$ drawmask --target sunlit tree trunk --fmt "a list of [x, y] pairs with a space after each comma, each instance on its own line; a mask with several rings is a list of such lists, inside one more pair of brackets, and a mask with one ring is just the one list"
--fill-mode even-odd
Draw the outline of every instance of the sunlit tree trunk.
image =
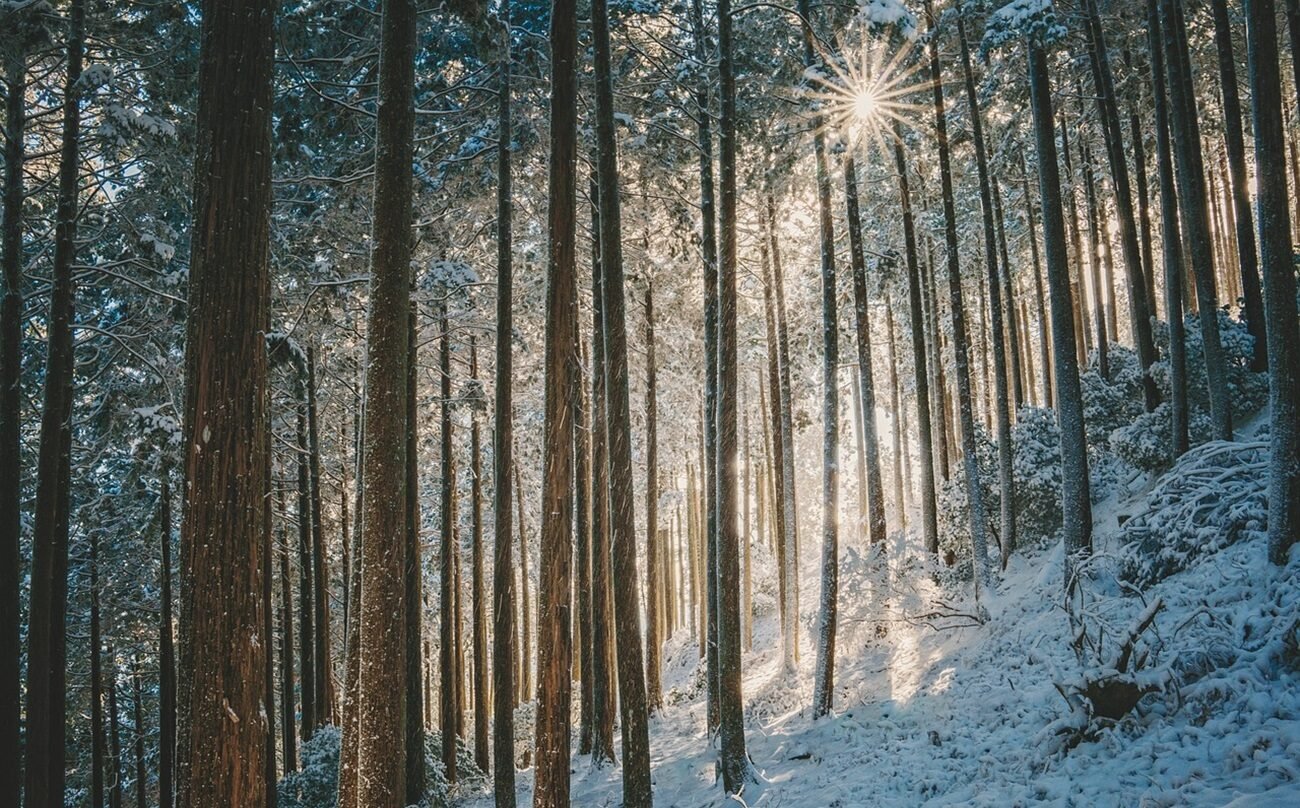
[[577, 16], [574, 0], [551, 0], [551, 78], [548, 236], [549, 244], [546, 303], [544, 447], [540, 583], [534, 808], [562, 808], [569, 805], [571, 673], [572, 661], [570, 618], [572, 490], [572, 403], [569, 399], [570, 375], [578, 371], [575, 353], [576, 302], [575, 239], [577, 115]]

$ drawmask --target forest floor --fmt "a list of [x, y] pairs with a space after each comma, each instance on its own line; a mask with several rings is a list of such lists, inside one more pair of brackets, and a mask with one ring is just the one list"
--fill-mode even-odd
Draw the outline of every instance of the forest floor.
[[[701, 668], [690, 632], [679, 632], [664, 649], [665, 709], [650, 722], [655, 798], [658, 806], [871, 806], [965, 805], [1158, 806], [1300, 806], [1300, 553], [1281, 570], [1269, 566], [1260, 532], [1242, 531], [1243, 537], [1137, 593], [1099, 562], [1089, 574], [1073, 624], [1061, 597], [1062, 554], [1060, 544], [1020, 552], [982, 600], [983, 623], [966, 616], [978, 613], [969, 596], [922, 570], [895, 570], [886, 606], [855, 546], [843, 548], [841, 614], [833, 715], [813, 721], [810, 712], [817, 579], [804, 563], [801, 663], [793, 673], [783, 671], [776, 615], [762, 613], [755, 623], [754, 650], [744, 656], [747, 741], [756, 779], [736, 803], [725, 800], [715, 773], [716, 749], [705, 734]], [[1072, 713], [1059, 688], [1114, 663], [1117, 645], [1157, 598], [1163, 604], [1137, 646], [1146, 652], [1137, 681], [1162, 686], [1119, 722], [1091, 722], [1085, 735], [1070, 734]], [[1095, 540], [1100, 560], [1118, 557], [1118, 517], [1148, 510], [1154, 481], [1143, 479], [1097, 505]], [[621, 802], [618, 766], [595, 767], [574, 752], [573, 805], [616, 806]], [[520, 805], [531, 798], [531, 772], [520, 772]], [[465, 805], [489, 805], [491, 799], [482, 793], [463, 795]], [[1078, 655], [1072, 644], [1081, 624], [1089, 641]]]

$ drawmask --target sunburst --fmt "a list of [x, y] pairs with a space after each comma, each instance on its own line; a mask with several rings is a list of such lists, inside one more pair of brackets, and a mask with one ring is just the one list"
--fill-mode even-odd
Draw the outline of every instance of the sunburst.
[[861, 47], [841, 60], [822, 52], [822, 62], [833, 72], [828, 76], [819, 72], [811, 74], [817, 86], [808, 95], [820, 105], [825, 131], [854, 145], [864, 143], [873, 148], [886, 146], [901, 127], [912, 127], [917, 117], [927, 107], [907, 100], [928, 86], [928, 79], [917, 77], [924, 62], [911, 58], [915, 43], [908, 39], [900, 47], [892, 48], [883, 39], [865, 41]]

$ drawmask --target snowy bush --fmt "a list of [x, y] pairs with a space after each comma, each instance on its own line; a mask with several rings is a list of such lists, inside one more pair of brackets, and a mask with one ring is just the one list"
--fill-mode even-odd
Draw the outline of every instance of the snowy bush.
[[1148, 510], [1129, 520], [1122, 528], [1121, 578], [1142, 588], [1189, 567], [1197, 558], [1216, 552], [1251, 535], [1263, 535], [1266, 528], [1267, 504], [1265, 477], [1267, 442], [1238, 443], [1213, 441], [1194, 448], [1181, 457], [1148, 495]]
[[332, 808], [336, 805], [339, 756], [341, 740], [340, 730], [333, 726], [325, 726], [316, 731], [310, 738], [302, 743], [300, 754], [300, 770], [286, 773], [277, 786], [278, 805], [287, 808]]
[[[1229, 395], [1235, 419], [1256, 411], [1267, 401], [1267, 374], [1252, 372], [1249, 367], [1253, 352], [1253, 339], [1242, 322], [1232, 318], [1220, 309], [1218, 319], [1228, 376]], [[1187, 393], [1190, 412], [1189, 435], [1193, 444], [1206, 440], [1210, 434], [1208, 417], [1209, 409], [1200, 322], [1197, 315], [1188, 313], [1184, 319], [1187, 373]], [[1172, 391], [1168, 349], [1169, 336], [1167, 324], [1158, 322], [1155, 335], [1161, 359], [1153, 364], [1151, 372], [1163, 399], [1168, 400]]]
[[[953, 571], [960, 579], [967, 580], [972, 576], [969, 492], [963, 455], [959, 452], [955, 459], [952, 476], [941, 484], [937, 496], [938, 532], [940, 556], [953, 560]], [[976, 423], [976, 452], [985, 512], [985, 521], [990, 553], [995, 553], [998, 539], [998, 518], [1000, 511], [998, 475], [997, 448], [981, 424]]]
[[1081, 375], [1081, 381], [1088, 446], [1106, 448], [1113, 430], [1129, 424], [1143, 412], [1142, 372], [1135, 351], [1122, 345], [1110, 345], [1108, 355], [1108, 377], [1101, 375], [1096, 351], [1091, 354], [1087, 371]]
[[1060, 435], [1055, 414], [1051, 409], [1025, 407], [1020, 409], [1012, 433], [1013, 446], [1014, 508], [1018, 541], [1022, 544], [1055, 538], [1062, 521], [1061, 498], [1062, 477], [1060, 451]]

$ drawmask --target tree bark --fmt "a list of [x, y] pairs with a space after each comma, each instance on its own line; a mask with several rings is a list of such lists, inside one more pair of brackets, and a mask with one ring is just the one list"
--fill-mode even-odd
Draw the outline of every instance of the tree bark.
[[652, 802], [650, 772], [647, 699], [640, 618], [640, 601], [637, 569], [627, 346], [617, 151], [615, 132], [608, 10], [606, 0], [592, 0], [592, 13], [596, 90], [596, 132], [600, 210], [603, 323], [609, 463], [609, 498], [612, 570], [618, 583], [613, 588], [619, 699], [623, 757], [623, 805], [648, 807]]
[[1169, 332], [1171, 435], [1172, 458], [1175, 460], [1189, 449], [1189, 418], [1186, 376], [1186, 348], [1184, 331], [1183, 290], [1184, 266], [1178, 212], [1178, 202], [1170, 142], [1168, 101], [1160, 16], [1156, 0], [1149, 0], [1146, 4], [1149, 54], [1151, 71], [1156, 138], [1156, 151], [1161, 212], [1161, 238], [1166, 314]]
[[496, 808], [512, 808], [516, 805], [513, 712], [515, 631], [514, 618], [515, 601], [510, 474], [513, 462], [513, 274], [512, 247], [511, 82], [510, 0], [503, 0], [498, 11], [503, 25], [498, 97], [497, 281], [493, 450], [493, 501], [492, 698], [495, 708], [493, 715], [493, 789]]
[[456, 582], [456, 557], [458, 549], [456, 502], [456, 469], [454, 460], [453, 427], [450, 401], [452, 393], [449, 322], [445, 297], [449, 292], [443, 288], [444, 299], [438, 303], [440, 414], [440, 451], [441, 465], [439, 563], [440, 594], [439, 603], [439, 666], [440, 700], [439, 713], [444, 773], [449, 783], [454, 784], [458, 778], [455, 742], [460, 724], [460, 661], [457, 651], [457, 636], [459, 617]]
[[307, 349], [307, 402], [309, 465], [311, 486], [312, 564], [315, 644], [314, 655], [316, 669], [314, 681], [315, 689], [316, 727], [334, 722], [332, 671], [329, 644], [329, 575], [322, 516], [321, 457], [316, 397], [315, 349], [310, 345]]
[[1264, 272], [1271, 404], [1268, 532], [1270, 561], [1283, 566], [1300, 530], [1300, 384], [1300, 329], [1297, 325], [1295, 270], [1288, 222], [1289, 212], [1277, 45], [1275, 5], [1271, 0], [1246, 0], [1247, 41], [1258, 178], [1261, 259]]
[[[73, 375], [75, 363], [73, 333], [77, 225], [79, 216], [80, 144], [80, 81], [84, 47], [85, 0], [73, 0], [68, 11], [67, 69], [65, 81], [56, 213], [54, 256], [48, 324], [48, 342], [40, 430], [29, 605], [27, 696], [25, 715], [27, 760], [24, 794], [26, 808], [62, 804], [65, 786], [67, 581], [71, 476]], [[19, 462], [16, 454], [8, 463]]]
[[563, 808], [569, 805], [571, 672], [572, 657], [570, 619], [572, 488], [572, 403], [569, 399], [570, 375], [578, 371], [574, 354], [576, 314], [575, 228], [577, 143], [576, 118], [577, 15], [574, 0], [551, 0], [551, 76], [547, 294], [546, 307], [544, 453], [538, 656], [538, 691], [536, 717], [534, 808]]
[[[164, 461], [162, 467], [159, 500], [160, 546], [160, 565], [159, 668], [159, 755], [158, 772], [160, 808], [171, 808], [174, 803], [174, 771], [176, 746], [176, 679], [173, 628], [173, 610], [171, 584], [172, 570], [171, 542], [172, 538], [172, 518], [170, 488], [170, 464]], [[265, 560], [265, 576], [271, 577], [269, 554]], [[286, 756], [286, 769], [291, 758]], [[268, 516], [270, 507], [268, 502], [266, 509]]]
[[1187, 54], [1178, 32], [1183, 23], [1179, 0], [1159, 0], [1167, 78], [1170, 94], [1171, 128], [1179, 190], [1185, 252], [1194, 274], [1214, 438], [1221, 440], [1232, 440], [1233, 420], [1227, 384], [1227, 373], [1218, 325], [1211, 235], [1199, 127]]
[[93, 531], [90, 537], [89, 573], [90, 577], [90, 613], [89, 617], [90, 645], [90, 697], [92, 760], [91, 785], [91, 808], [103, 808], [104, 802], [105, 744], [106, 740], [103, 723], [102, 641], [100, 626], [100, 597], [98, 577], [99, 532]]
[[[481, 771], [489, 772], [490, 758], [489, 720], [491, 708], [489, 699], [486, 598], [483, 541], [482, 506], [482, 473], [480, 425], [475, 402], [471, 402], [471, 454], [470, 459], [471, 491], [472, 555], [472, 614], [474, 741], [475, 761]], [[479, 390], [476, 339], [470, 336], [470, 375], [475, 388]]]
[[316, 697], [319, 691], [315, 681], [317, 670], [315, 655], [315, 580], [313, 558], [311, 510], [311, 489], [309, 472], [305, 380], [302, 379], [299, 391], [303, 395], [297, 410], [297, 430], [294, 456], [297, 473], [296, 511], [298, 534], [299, 589], [299, 657], [301, 714], [300, 719], [300, 738], [304, 742], [310, 739], [317, 726]]
[[407, 435], [406, 408], [409, 353], [411, 222], [416, 11], [412, 0], [383, 0], [380, 24], [380, 53], [370, 301], [367, 330], [367, 358], [362, 503], [360, 629], [357, 701], [357, 806], [388, 808], [403, 805], [406, 795], [406, 690], [407, 666], [406, 637], [407, 497], [418, 495], [406, 486]]
[[[1243, 316], [1249, 332], [1255, 340], [1251, 368], [1258, 372], [1268, 367], [1262, 290], [1242, 127], [1242, 112], [1239, 97], [1231, 28], [1226, 0], [1210, 0], [1214, 25], [1214, 39], [1218, 56], [1223, 108], [1224, 139], [1229, 177], [1227, 183], [1231, 197], [1242, 297], [1244, 301]], [[1282, 158], [1278, 164], [1281, 177], [1286, 178], [1285, 139], [1278, 144]], [[1271, 24], [1268, 36], [1275, 36], [1276, 24]]]
[[418, 326], [415, 305], [412, 301], [407, 326], [407, 362], [404, 397], [405, 417], [404, 438], [405, 442], [404, 475], [407, 494], [403, 514], [405, 557], [403, 574], [405, 606], [405, 684], [406, 695], [405, 716], [406, 751], [405, 770], [405, 799], [408, 804], [418, 804], [424, 795], [426, 778], [425, 757], [423, 625], [423, 565], [419, 499], [419, 431], [417, 387], [418, 375]]
[[[278, 555], [280, 578], [280, 599], [279, 614], [280, 636], [279, 640], [280, 670], [280, 725], [284, 772], [298, 770], [296, 738], [293, 725], [296, 707], [294, 702], [293, 657], [292, 590], [288, 552], [285, 546], [284, 530], [280, 530]], [[283, 495], [279, 499], [281, 521], [284, 517]]]
[[661, 599], [664, 583], [660, 574], [662, 569], [658, 512], [658, 441], [657, 424], [655, 330], [653, 294], [653, 283], [648, 281], [645, 293], [646, 406], [646, 435], [645, 439], [646, 465], [646, 526], [647, 582], [646, 603], [647, 607], [646, 670], [647, 708], [652, 714], [663, 709], [660, 679], [661, 613]]
[[269, 573], [262, 537], [268, 466], [267, 353], [263, 337], [268, 322], [271, 183], [271, 117], [274, 4], [265, 0], [204, 2], [199, 77], [194, 205], [186, 343], [185, 466], [186, 498], [182, 523], [181, 656], [178, 696], [177, 804], [183, 808], [256, 804], [266, 799], [263, 757], [271, 718], [265, 714], [263, 672], [270, 641], [258, 639], [263, 630], [262, 576]]
[[1027, 44], [1031, 104], [1038, 160], [1039, 190], [1042, 207], [1044, 242], [1051, 310], [1057, 416], [1061, 436], [1063, 533], [1066, 556], [1064, 587], [1067, 594], [1072, 586], [1072, 558], [1090, 552], [1092, 520], [1082, 399], [1075, 341], [1074, 312], [1071, 290], [1069, 264], [1055, 135], [1055, 124], [1047, 59], [1043, 45], [1031, 39]]

